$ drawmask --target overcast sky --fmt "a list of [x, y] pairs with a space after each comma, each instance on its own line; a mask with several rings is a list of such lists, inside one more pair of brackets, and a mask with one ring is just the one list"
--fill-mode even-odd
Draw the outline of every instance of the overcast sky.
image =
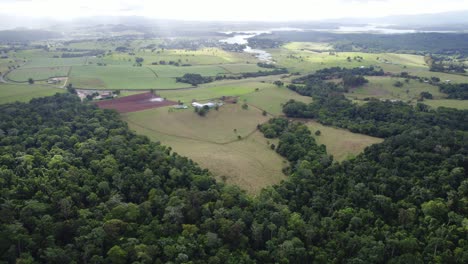
[[194, 20], [265, 20], [269, 21], [280, 20], [316, 20], [346, 17], [379, 17], [391, 15], [434, 13], [463, 10], [468, 10], [468, 0], [228, 0], [126, 0], [42, 0], [0, 0], [0, 14], [31, 17], [44, 17], [56, 19], [70, 19], [89, 16], [122, 16], [133, 15], [154, 18]]

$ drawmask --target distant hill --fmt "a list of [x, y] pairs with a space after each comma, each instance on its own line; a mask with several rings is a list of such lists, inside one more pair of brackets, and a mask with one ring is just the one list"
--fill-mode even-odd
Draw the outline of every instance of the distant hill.
[[62, 34], [55, 32], [43, 30], [3, 30], [5, 31], [0, 31], [0, 41], [33, 41], [49, 39], [62, 37]]
[[329, 20], [326, 21], [344, 24], [367, 24], [371, 23], [380, 24], [389, 24], [396, 25], [402, 28], [419, 28], [439, 26], [444, 26], [444, 28], [451, 27], [456, 27], [460, 30], [460, 25], [465, 25], [461, 27], [463, 29], [468, 30], [468, 10], [461, 10], [463, 11], [458, 11], [438, 13], [428, 14], [406, 15], [401, 15], [389, 16], [377, 18], [345, 18]]

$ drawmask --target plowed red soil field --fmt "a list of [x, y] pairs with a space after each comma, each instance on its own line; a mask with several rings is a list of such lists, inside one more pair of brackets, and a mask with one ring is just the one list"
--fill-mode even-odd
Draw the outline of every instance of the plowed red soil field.
[[95, 102], [97, 106], [104, 109], [112, 109], [116, 110], [120, 113], [134, 112], [149, 109], [167, 106], [173, 105], [177, 105], [177, 102], [165, 100], [161, 101], [151, 101], [161, 97], [156, 96], [149, 92], [148, 93], [144, 93], [108, 100]]

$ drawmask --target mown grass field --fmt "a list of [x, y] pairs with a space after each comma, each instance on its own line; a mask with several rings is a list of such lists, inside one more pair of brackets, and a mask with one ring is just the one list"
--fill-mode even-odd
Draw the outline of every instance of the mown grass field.
[[70, 70], [70, 67], [62, 66], [52, 67], [30, 68], [21, 68], [11, 71], [6, 77], [7, 79], [18, 82], [26, 82], [30, 77], [34, 80], [46, 80], [51, 77], [62, 77], [67, 76]]
[[0, 104], [16, 102], [16, 101], [23, 102], [27, 102], [34, 98], [48, 96], [53, 95], [56, 93], [66, 92], [64, 91], [66, 90], [44, 86], [33, 85], [25, 84], [6, 84], [0, 83]]
[[322, 144], [326, 146], [327, 153], [334, 156], [334, 160], [338, 161], [342, 161], [351, 157], [357, 156], [359, 154], [367, 147], [373, 144], [381, 143], [383, 139], [373, 137], [361, 134], [353, 133], [347, 130], [335, 128], [323, 125], [314, 121], [310, 121], [306, 124], [313, 134], [318, 130], [322, 131], [320, 136], [314, 136], [318, 144]]
[[[175, 152], [190, 158], [211, 171], [218, 180], [237, 185], [253, 194], [258, 193], [264, 187], [278, 183], [285, 178], [281, 170], [286, 164], [283, 158], [274, 151], [270, 149], [269, 145], [276, 142], [265, 138], [256, 129], [257, 124], [267, 121], [269, 117], [263, 116], [261, 112], [253, 107], [243, 111], [239, 104], [221, 106], [218, 111], [212, 110], [204, 117], [200, 117], [191, 109], [169, 112], [168, 107], [126, 114], [121, 117], [129, 123], [130, 128], [141, 134], [146, 135], [155, 140], [160, 141], [164, 144], [172, 147]], [[243, 139], [238, 139], [239, 134]]]
[[[349, 99], [361, 100], [365, 98], [394, 99], [398, 99], [404, 101], [416, 101], [420, 96], [420, 92], [430, 92], [435, 99], [442, 99], [446, 97], [446, 95], [440, 92], [438, 87], [425, 83], [414, 80], [410, 80], [410, 83], [405, 83], [403, 78], [381, 77], [366, 77], [370, 82], [358, 88], [351, 89], [346, 95]], [[397, 80], [404, 83], [403, 87], [395, 87], [394, 85]]]

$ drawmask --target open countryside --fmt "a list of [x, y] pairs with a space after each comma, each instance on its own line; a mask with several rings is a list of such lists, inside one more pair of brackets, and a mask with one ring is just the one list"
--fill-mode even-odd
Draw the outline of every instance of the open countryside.
[[[362, 1], [311, 1], [229, 3], [225, 1], [120, 1], [112, 2], [17, 1], [5, 0], [0, 11], [0, 209], [0, 263], [191, 263], [195, 264], [244, 263], [468, 263], [466, 236], [468, 224], [468, 11], [460, 10], [461, 1], [452, 0], [402, 5], [396, 0]], [[82, 13], [97, 15], [82, 18]]]

